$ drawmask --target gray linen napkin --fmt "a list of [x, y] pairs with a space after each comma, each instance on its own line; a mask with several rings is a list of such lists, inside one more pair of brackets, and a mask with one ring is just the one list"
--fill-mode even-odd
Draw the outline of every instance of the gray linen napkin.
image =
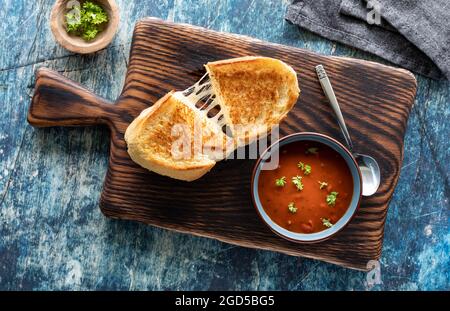
[[365, 0], [295, 0], [288, 8], [286, 19], [294, 24], [330, 39], [373, 53], [398, 65], [432, 78], [439, 79], [445, 78], [450, 79], [450, 29], [449, 25], [450, 13], [450, 1], [446, 0], [421, 1], [417, 0], [377, 0], [380, 5], [382, 18], [381, 25], [370, 25], [367, 21], [367, 11]]

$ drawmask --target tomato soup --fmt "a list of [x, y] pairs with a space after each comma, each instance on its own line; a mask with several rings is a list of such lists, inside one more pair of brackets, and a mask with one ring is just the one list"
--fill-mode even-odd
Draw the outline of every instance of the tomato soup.
[[289, 231], [300, 233], [312, 233], [321, 231], [331, 227], [344, 215], [350, 204], [353, 193], [353, 181], [351, 173], [343, 157], [332, 148], [322, 143], [309, 141], [297, 141], [280, 147], [279, 166], [273, 170], [261, 170], [258, 183], [258, 192], [261, 203], [268, 216], [276, 223]]

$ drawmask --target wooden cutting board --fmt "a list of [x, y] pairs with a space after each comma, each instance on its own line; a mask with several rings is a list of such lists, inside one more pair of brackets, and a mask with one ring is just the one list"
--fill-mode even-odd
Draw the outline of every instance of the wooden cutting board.
[[[378, 259], [381, 253], [384, 227], [388, 205], [398, 180], [403, 154], [403, 141], [407, 120], [416, 93], [416, 79], [408, 71], [361, 60], [320, 55], [301, 49], [269, 43], [247, 37], [217, 32], [185, 24], [176, 24], [149, 17], [136, 24], [132, 43], [128, 71], [123, 92], [114, 104], [89, 92], [81, 86], [48, 69], [40, 69], [37, 73], [36, 87], [28, 117], [29, 123], [36, 127], [107, 125], [111, 131], [110, 161], [100, 201], [101, 210], [108, 217], [138, 221], [168, 229], [217, 239], [229, 243], [318, 259], [352, 268], [366, 270], [368, 261]], [[245, 55], [262, 55], [280, 59], [291, 65], [297, 72], [302, 93], [295, 107], [281, 125], [281, 135], [304, 131], [320, 132], [342, 140], [338, 126], [323, 94], [314, 69], [317, 64], [324, 65], [332, 82], [357, 151], [371, 155], [378, 160], [381, 170], [382, 183], [376, 195], [363, 199], [360, 208], [351, 222], [344, 230], [329, 240], [314, 244], [297, 244], [278, 237], [263, 224], [252, 205], [250, 191], [251, 175], [255, 160], [231, 160], [219, 162], [205, 177], [193, 182], [181, 182], [149, 172], [132, 162], [127, 153], [123, 135], [129, 123], [145, 108], [151, 105], [171, 89], [183, 90], [203, 76], [205, 63]]]

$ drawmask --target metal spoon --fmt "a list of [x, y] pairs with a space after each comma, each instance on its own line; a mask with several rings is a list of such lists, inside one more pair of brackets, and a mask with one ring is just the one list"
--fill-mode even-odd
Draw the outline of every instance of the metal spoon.
[[334, 110], [337, 120], [349, 149], [352, 153], [356, 160], [360, 169], [362, 177], [362, 196], [371, 196], [376, 192], [380, 184], [380, 169], [378, 164], [375, 159], [367, 155], [356, 153], [353, 150], [353, 145], [337, 100], [329, 79], [322, 64], [315, 67], [321, 85], [324, 92], [330, 103], [333, 110]]

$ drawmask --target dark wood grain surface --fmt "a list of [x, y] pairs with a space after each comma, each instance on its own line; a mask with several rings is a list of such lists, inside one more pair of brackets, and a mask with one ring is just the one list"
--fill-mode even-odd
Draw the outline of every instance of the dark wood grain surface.
[[[27, 118], [33, 126], [80, 126], [106, 124], [111, 130], [110, 162], [100, 202], [103, 213], [109, 217], [134, 220], [169, 229], [217, 239], [242, 246], [272, 250], [298, 256], [314, 258], [357, 269], [366, 269], [367, 261], [380, 258], [387, 207], [399, 175], [403, 154], [403, 138], [407, 120], [416, 91], [416, 81], [408, 71], [361, 60], [323, 56], [300, 49], [273, 44], [245, 37], [216, 32], [183, 24], [174, 24], [155, 19], [145, 19], [136, 25], [130, 56], [128, 72], [122, 94], [114, 104], [109, 103], [75, 83], [47, 69], [38, 71], [34, 98]], [[184, 89], [192, 84], [204, 73], [203, 64], [211, 61], [246, 55], [260, 55], [278, 58], [293, 66], [297, 72], [302, 93], [298, 102], [281, 126], [281, 135], [302, 131], [320, 132], [342, 140], [331, 110], [324, 98], [313, 67], [320, 63], [324, 65], [331, 79], [357, 151], [374, 156], [380, 164], [382, 180], [381, 187], [373, 197], [363, 199], [361, 206], [351, 223], [331, 240], [315, 244], [298, 244], [284, 240], [271, 232], [259, 219], [252, 205], [250, 193], [251, 174], [255, 160], [229, 160], [218, 163], [212, 171], [197, 181], [188, 183], [167, 178], [147, 171], [132, 162], [127, 153], [123, 135], [128, 124], [145, 108], [172, 89]]]

